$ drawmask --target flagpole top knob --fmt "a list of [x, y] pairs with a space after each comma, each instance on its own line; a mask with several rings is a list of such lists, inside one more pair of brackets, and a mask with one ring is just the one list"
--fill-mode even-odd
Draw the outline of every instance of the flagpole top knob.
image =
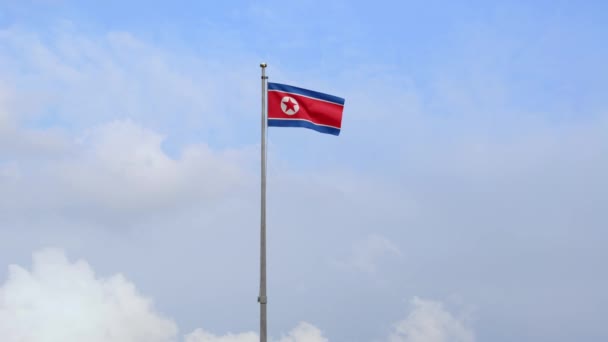
[[267, 67], [267, 63], [260, 63], [260, 67], [262, 68], [266, 68]]

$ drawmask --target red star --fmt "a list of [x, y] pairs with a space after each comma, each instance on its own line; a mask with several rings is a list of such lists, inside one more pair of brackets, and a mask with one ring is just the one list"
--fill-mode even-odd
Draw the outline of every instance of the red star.
[[295, 111], [295, 106], [298, 104], [291, 101], [293, 100], [290, 98], [289, 98], [284, 102], [283, 102], [286, 106], [285, 112], [286, 110], [286, 112], [290, 110]]

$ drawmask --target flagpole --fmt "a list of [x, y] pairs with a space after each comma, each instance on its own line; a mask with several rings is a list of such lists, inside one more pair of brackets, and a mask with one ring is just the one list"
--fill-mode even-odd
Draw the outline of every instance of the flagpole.
[[267, 308], [266, 279], [266, 164], [267, 116], [267, 77], [265, 73], [267, 63], [260, 63], [261, 71], [262, 99], [261, 132], [261, 205], [260, 240], [260, 285], [258, 301], [260, 304], [260, 342], [267, 342]]

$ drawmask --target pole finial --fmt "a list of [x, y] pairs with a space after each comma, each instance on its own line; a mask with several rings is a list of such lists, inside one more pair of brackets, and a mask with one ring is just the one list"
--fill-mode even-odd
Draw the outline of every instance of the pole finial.
[[267, 63], [260, 63], [260, 67], [262, 68], [266, 68], [267, 67]]

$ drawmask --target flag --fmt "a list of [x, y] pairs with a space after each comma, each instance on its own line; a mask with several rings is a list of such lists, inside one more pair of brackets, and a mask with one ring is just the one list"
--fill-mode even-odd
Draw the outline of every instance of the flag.
[[283, 127], [305, 127], [323, 133], [335, 135], [339, 135], [341, 129], [342, 115], [345, 100], [339, 97], [305, 89], [282, 84], [268, 82], [268, 126]]

